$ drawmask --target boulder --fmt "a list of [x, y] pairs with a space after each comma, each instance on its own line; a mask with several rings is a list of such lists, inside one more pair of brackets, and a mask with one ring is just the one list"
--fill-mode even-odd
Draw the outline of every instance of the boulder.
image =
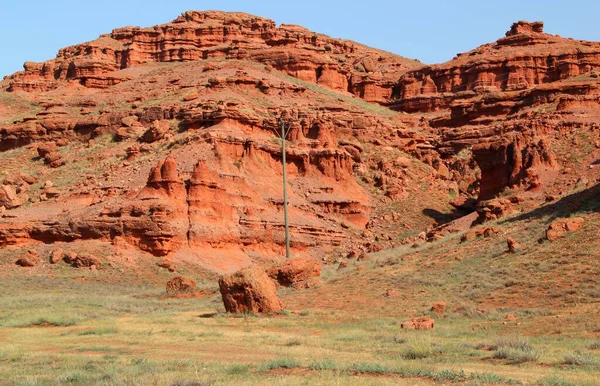
[[157, 266], [161, 268], [167, 269], [170, 272], [174, 272], [176, 271], [176, 267], [174, 263], [171, 261], [166, 259], [156, 263]]
[[56, 143], [52, 142], [47, 142], [37, 147], [37, 151], [39, 156], [44, 160], [45, 164], [53, 168], [57, 168], [65, 164], [66, 162], [62, 157], [61, 153], [58, 153]]
[[222, 295], [224, 305], [227, 312], [236, 313], [266, 313], [279, 312], [282, 308], [282, 304], [277, 295], [275, 284], [261, 268], [255, 266], [243, 269], [233, 274], [222, 276], [219, 282], [220, 291]]
[[135, 126], [133, 127], [122, 127], [116, 130], [115, 135], [115, 140], [119, 141], [123, 141], [129, 139], [136, 139], [142, 135], [145, 131], [145, 128], [141, 126]]
[[576, 231], [582, 227], [585, 222], [584, 218], [578, 217], [557, 220], [551, 223], [548, 228], [546, 232], [546, 238], [550, 241], [554, 241], [562, 237], [566, 234], [570, 232]]
[[0, 206], [4, 206], [5, 208], [10, 209], [15, 208], [21, 205], [21, 202], [18, 197], [13, 187], [8, 185], [0, 185]]
[[510, 237], [508, 237], [506, 241], [507, 243], [508, 252], [512, 253], [516, 253], [519, 248], [520, 250], [520, 244]]
[[19, 258], [16, 262], [16, 264], [22, 267], [33, 267], [39, 265], [40, 261], [40, 259], [39, 255], [36, 251], [30, 250], [24, 255]]
[[49, 261], [50, 261], [51, 264], [56, 264], [63, 260], [64, 256], [64, 250], [61, 248], [56, 248], [51, 252]]
[[409, 321], [406, 321], [401, 324], [401, 328], [405, 329], [426, 330], [433, 329], [435, 322], [430, 316], [424, 316], [422, 317], [414, 318]]
[[268, 276], [277, 282], [279, 285], [288, 287], [300, 282], [306, 281], [311, 278], [320, 277], [321, 271], [321, 264], [313, 259], [306, 257], [301, 258], [293, 258], [272, 268], [267, 271]]
[[185, 277], [179, 276], [171, 279], [167, 282], [166, 287], [166, 292], [169, 294], [174, 294], [194, 291], [196, 287], [196, 282], [192, 279]]
[[42, 158], [44, 158], [48, 155], [57, 152], [57, 148], [56, 143], [52, 142], [48, 142], [42, 144], [37, 147], [37, 151], [38, 155]]
[[144, 133], [142, 137], [142, 141], [150, 143], [157, 141], [165, 137], [165, 135], [169, 132], [170, 128], [170, 122], [165, 120], [157, 120], [152, 123], [150, 128]]
[[90, 268], [94, 266], [99, 269], [101, 263], [100, 259], [90, 254], [72, 254], [67, 254], [64, 260], [71, 265], [76, 268], [81, 268], [86, 267]]
[[446, 302], [442, 301], [438, 301], [440, 302], [436, 302], [431, 308], [431, 311], [437, 314], [444, 314], [446, 310]]

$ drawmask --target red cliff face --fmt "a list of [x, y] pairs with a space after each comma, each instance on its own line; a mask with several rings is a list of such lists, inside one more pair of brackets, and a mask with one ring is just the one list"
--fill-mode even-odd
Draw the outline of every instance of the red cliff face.
[[[600, 95], [600, 89], [597, 79], [600, 66], [600, 43], [574, 40], [544, 33], [542, 22], [519, 21], [511, 26], [505, 37], [457, 56], [451, 61], [410, 71], [401, 76], [394, 89], [393, 98], [389, 105], [394, 109], [410, 113], [425, 113], [435, 147], [434, 155], [439, 154], [456, 175], [466, 176], [465, 182], [477, 175], [479, 187], [478, 200], [487, 200], [508, 189], [524, 188], [534, 190], [550, 182], [558, 169], [570, 166], [560, 164], [554, 152], [564, 148], [566, 127], [576, 128], [584, 132], [594, 131], [593, 121], [599, 116], [596, 101]], [[476, 164], [471, 172], [465, 173], [463, 156], [469, 152]]]
[[122, 70], [143, 64], [157, 62], [182, 62], [221, 58], [226, 59], [258, 61], [297, 78], [335, 90], [350, 92], [369, 101], [384, 102], [391, 94], [391, 88], [397, 75], [409, 69], [421, 66], [419, 62], [407, 59], [382, 51], [375, 50], [350, 41], [335, 39], [309, 31], [303, 27], [285, 24], [278, 27], [272, 20], [241, 13], [206, 12], [190, 11], [183, 14], [171, 23], [148, 28], [130, 27], [116, 29], [94, 41], [62, 49], [54, 60], [42, 63], [25, 63], [24, 71], [11, 76], [11, 90], [39, 91], [54, 89], [63, 81], [76, 81], [90, 88], [105, 88], [129, 79], [129, 75]]
[[[447, 105], [447, 101], [465, 96], [460, 93], [485, 90], [492, 91], [504, 91], [525, 90], [541, 84], [549, 83], [585, 74], [600, 67], [600, 43], [564, 39], [558, 36], [543, 33], [543, 22], [530, 23], [521, 21], [514, 24], [504, 38], [459, 55], [449, 62], [411, 71], [402, 76], [395, 88], [393, 97], [399, 100], [398, 108], [407, 111], [428, 111], [432, 104], [436, 108]], [[452, 94], [449, 100], [442, 97], [447, 94]], [[436, 101], [427, 103], [425, 97]]]
[[[42, 64], [26, 63], [25, 69], [0, 83], [0, 150], [7, 173], [0, 228], [0, 245], [98, 240], [132, 251], [195, 263], [215, 271], [230, 271], [258, 262], [271, 262], [284, 254], [281, 143], [276, 134], [280, 118], [291, 126], [286, 149], [292, 254], [336, 257], [417, 242], [406, 235], [445, 219], [449, 199], [460, 210], [480, 210], [482, 220], [499, 217], [524, 198], [541, 201], [571, 189], [581, 175], [595, 181], [600, 173], [591, 163], [599, 158], [600, 87], [595, 57], [599, 44], [564, 39], [542, 33], [541, 23], [516, 22], [504, 38], [439, 65], [423, 68], [417, 63], [354, 43], [333, 39], [296, 26], [276, 26], [272, 21], [244, 14], [212, 12], [187, 12], [172, 23], [149, 28], [121, 28], [94, 41], [61, 50], [56, 59]], [[380, 102], [391, 99], [393, 85], [397, 99], [388, 103], [402, 114], [359, 100], [354, 96]], [[19, 180], [21, 167], [30, 168], [33, 179]], [[436, 232], [425, 232], [426, 239]]]

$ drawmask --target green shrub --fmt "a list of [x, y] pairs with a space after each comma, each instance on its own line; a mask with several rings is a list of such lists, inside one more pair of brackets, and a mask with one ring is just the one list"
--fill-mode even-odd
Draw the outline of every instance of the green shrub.
[[562, 363], [564, 364], [578, 366], [596, 366], [600, 363], [597, 357], [596, 357], [590, 353], [582, 351], [575, 351], [574, 353], [568, 354], [564, 356]]
[[227, 371], [228, 374], [233, 375], [239, 375], [248, 373], [249, 371], [250, 366], [247, 364], [233, 364]]
[[100, 335], [115, 334], [119, 331], [115, 328], [112, 328], [106, 327], [104, 328], [99, 328], [91, 330], [86, 330], [82, 331], [77, 334], [81, 336], [92, 335]]
[[337, 363], [336, 365], [335, 361], [330, 358], [326, 358], [324, 359], [316, 360], [309, 365], [309, 369], [314, 370], [337, 370], [338, 368]]
[[600, 341], [598, 342], [594, 342], [588, 345], [587, 348], [590, 350], [600, 350]]
[[352, 365], [353, 370], [359, 373], [382, 374], [388, 373], [392, 372], [386, 366], [376, 362], [368, 363], [370, 362], [359, 362]]
[[287, 341], [284, 345], [288, 347], [297, 346], [298, 346], [302, 345], [302, 341], [298, 339], [292, 339], [288, 341]]
[[412, 359], [410, 360], [427, 358], [433, 354], [433, 347], [431, 341], [427, 338], [422, 337], [408, 340], [403, 351], [402, 356], [406, 359]]
[[451, 370], [443, 370], [438, 372], [433, 375], [433, 380], [437, 382], [446, 381], [456, 381], [463, 382], [467, 380], [467, 376], [462, 369], [459, 373], [457, 373]]
[[53, 314], [49, 316], [39, 317], [32, 320], [28, 323], [23, 323], [18, 327], [35, 326], [57, 326], [55, 327], [62, 326], [72, 326], [77, 324], [76, 320], [70, 317], [58, 315], [54, 316]]
[[496, 350], [493, 355], [494, 358], [499, 359], [504, 359], [511, 363], [518, 364], [516, 363], [534, 362], [538, 360], [540, 355], [538, 351], [534, 349], [526, 338], [515, 336], [508, 337], [503, 337], [496, 342]]
[[544, 377], [539, 380], [537, 384], [538, 384], [542, 386], [573, 386], [574, 384], [572, 383], [567, 379], [557, 374], [552, 374], [554, 375], [549, 375]]
[[522, 351], [528, 351], [533, 349], [527, 338], [516, 336], [506, 336], [497, 340], [495, 346], [498, 348], [510, 348]]
[[518, 349], [504, 347], [496, 350], [494, 353], [493, 357], [497, 359], [504, 359], [511, 363], [515, 364], [529, 362], [536, 362], [539, 358], [539, 353], [535, 350], [531, 349], [526, 351]]
[[268, 371], [273, 369], [282, 368], [292, 368], [299, 367], [301, 366], [299, 362], [293, 359], [289, 358], [281, 358], [274, 360], [263, 365], [262, 368], [263, 371]]

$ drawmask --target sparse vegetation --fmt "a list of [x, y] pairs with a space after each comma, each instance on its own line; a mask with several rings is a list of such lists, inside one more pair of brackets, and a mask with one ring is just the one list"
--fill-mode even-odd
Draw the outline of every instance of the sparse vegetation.
[[494, 358], [507, 360], [510, 363], [517, 364], [527, 362], [536, 362], [540, 356], [539, 352], [532, 347], [528, 340], [517, 336], [505, 337], [498, 340], [495, 345], [496, 349], [493, 355]]

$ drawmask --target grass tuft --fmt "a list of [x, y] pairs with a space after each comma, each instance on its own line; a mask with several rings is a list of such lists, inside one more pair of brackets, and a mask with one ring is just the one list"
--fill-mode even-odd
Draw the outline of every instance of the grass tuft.
[[299, 367], [302, 365], [299, 362], [294, 359], [288, 358], [280, 358], [275, 360], [274, 360], [263, 365], [261, 368], [262, 371], [269, 371], [274, 369], [283, 368], [289, 368], [287, 369]]
[[526, 338], [515, 336], [501, 337], [496, 343], [496, 350], [493, 355], [494, 358], [499, 359], [504, 359], [511, 363], [515, 364], [529, 362], [536, 362], [539, 358], [540, 355], [538, 351], [534, 349]]
[[381, 374], [389, 373], [392, 371], [388, 367], [380, 363], [374, 362], [360, 362], [352, 364], [352, 369], [358, 373]]
[[578, 350], [573, 353], [565, 355], [563, 358], [562, 364], [577, 366], [599, 366], [600, 362], [597, 357], [588, 352]]
[[427, 358], [433, 354], [433, 346], [431, 340], [427, 337], [417, 337], [419, 338], [414, 338], [407, 341], [402, 355], [405, 359], [409, 359], [411, 360]]
[[316, 360], [311, 363], [308, 367], [308, 369], [321, 371], [322, 370], [338, 370], [338, 366], [333, 359], [329, 358], [325, 358], [325, 359]]
[[78, 335], [82, 336], [93, 335], [103, 335], [114, 334], [118, 333], [118, 329], [109, 327], [105, 327], [103, 328], [99, 328], [91, 330], [85, 330], [78, 333]]

